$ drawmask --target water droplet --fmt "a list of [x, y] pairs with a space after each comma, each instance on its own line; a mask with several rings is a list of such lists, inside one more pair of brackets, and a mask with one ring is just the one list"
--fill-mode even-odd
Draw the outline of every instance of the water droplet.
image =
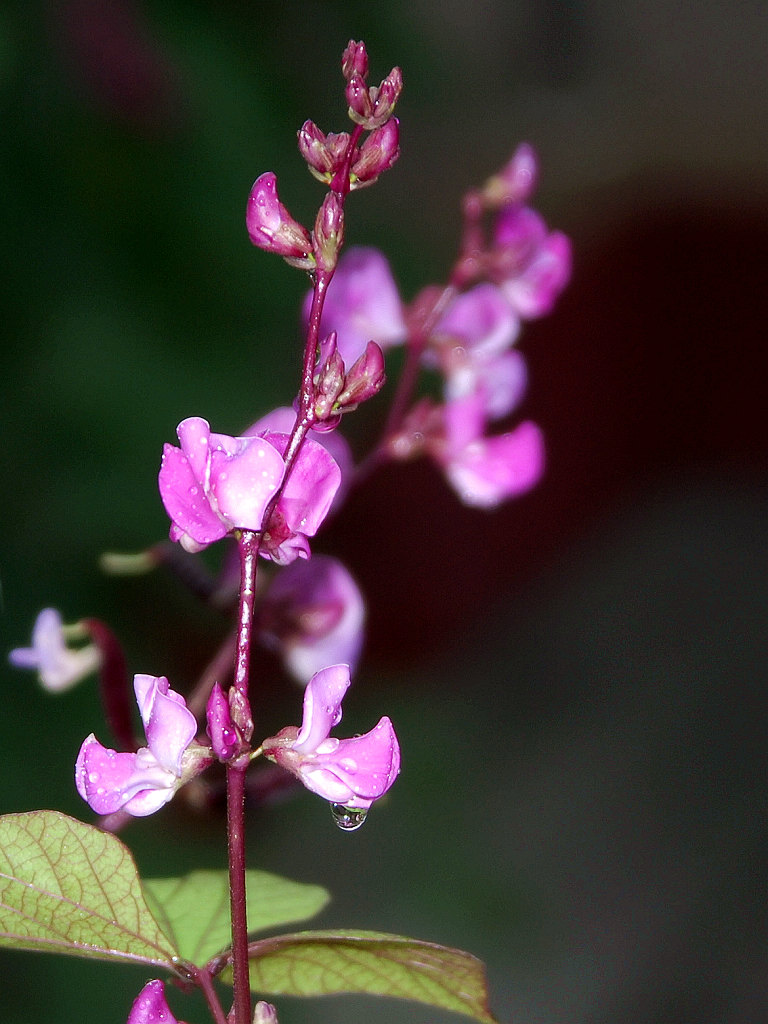
[[99, 780], [99, 776], [97, 772], [91, 772], [88, 777], [90, 782], [95, 784]]
[[354, 831], [360, 828], [365, 821], [368, 813], [367, 809], [349, 807], [339, 804], [331, 804], [331, 811], [335, 824], [341, 829], [345, 831]]

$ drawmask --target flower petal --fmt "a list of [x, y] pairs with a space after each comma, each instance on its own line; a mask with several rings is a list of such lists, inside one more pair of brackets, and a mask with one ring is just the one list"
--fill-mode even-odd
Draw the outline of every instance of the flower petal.
[[333, 801], [351, 807], [367, 808], [391, 787], [400, 770], [400, 754], [399, 745], [390, 719], [384, 716], [374, 729], [361, 736], [340, 740], [333, 750], [326, 753], [318, 751], [313, 759], [301, 767], [301, 777], [307, 787]]
[[197, 726], [195, 717], [187, 708], [183, 697], [171, 689], [166, 677], [156, 677], [138, 673], [134, 678], [134, 688], [147, 739], [148, 747], [159, 765], [179, 778], [182, 772], [182, 756], [196, 734]]
[[505, 499], [525, 492], [535, 485], [542, 475], [544, 466], [544, 447], [543, 436], [537, 425], [525, 421], [512, 432], [496, 437], [480, 438], [455, 455], [446, 466], [446, 474], [463, 502], [467, 505], [484, 508], [493, 508]]
[[339, 664], [324, 669], [314, 675], [307, 685], [304, 697], [302, 726], [292, 746], [293, 750], [299, 753], [312, 753], [329, 735], [331, 729], [342, 720], [341, 702], [351, 682], [349, 666]]

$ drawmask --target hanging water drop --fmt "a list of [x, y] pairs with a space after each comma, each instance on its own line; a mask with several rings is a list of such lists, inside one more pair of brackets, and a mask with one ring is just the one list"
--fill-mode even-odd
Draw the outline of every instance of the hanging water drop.
[[331, 811], [335, 824], [341, 829], [345, 831], [354, 831], [360, 828], [366, 820], [368, 812], [367, 809], [349, 807], [339, 804], [331, 804]]

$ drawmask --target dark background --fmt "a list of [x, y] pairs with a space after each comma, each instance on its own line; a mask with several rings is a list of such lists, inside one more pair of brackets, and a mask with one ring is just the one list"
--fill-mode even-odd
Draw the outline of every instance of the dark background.
[[[575, 278], [553, 317], [529, 327], [520, 341], [532, 369], [524, 414], [544, 424], [550, 472], [538, 491], [492, 515], [461, 509], [432, 468], [420, 464], [385, 471], [351, 501], [316, 546], [345, 556], [370, 602], [370, 643], [344, 716], [357, 732], [390, 713], [405, 751], [403, 777], [358, 834], [339, 834], [322, 803], [308, 796], [250, 814], [250, 863], [330, 887], [336, 899], [317, 924], [383, 929], [465, 947], [488, 962], [495, 1013], [520, 1024], [750, 1022], [768, 1017], [766, 680], [768, 583], [766, 462], [768, 241], [765, 63], [768, 17], [763, 0], [736, 3], [456, 2], [267, 4], [66, 0], [4, 5], [0, 11], [0, 179], [5, 187], [0, 252], [4, 510], [0, 636], [5, 649], [26, 642], [38, 609], [53, 604], [71, 621], [88, 614], [108, 620], [124, 642], [131, 670], [167, 674], [180, 690], [197, 676], [226, 625], [161, 574], [138, 580], [105, 579], [95, 565], [102, 550], [141, 550], [168, 530], [155, 485], [160, 451], [182, 417], [198, 413], [231, 434], [295, 393], [303, 276], [248, 244], [243, 206], [254, 177], [272, 168], [291, 212], [309, 221], [322, 194], [295, 152], [295, 131], [308, 116], [328, 131], [346, 127], [338, 59], [349, 37], [366, 39], [376, 81], [396, 62], [403, 68], [402, 159], [374, 188], [351, 197], [347, 241], [383, 248], [407, 297], [445, 275], [457, 247], [459, 198], [529, 139], [542, 158], [538, 208], [574, 240]], [[72, 764], [83, 736], [101, 725], [93, 683], [60, 698], [46, 697], [29, 677], [2, 667], [4, 742], [0, 812], [52, 807], [89, 819], [71, 784]], [[146, 972], [3, 951], [0, 957], [0, 1020], [5, 1024], [122, 1022]], [[125, 833], [146, 876], [225, 865], [219, 819], [201, 817], [179, 802]], [[442, 1020], [428, 1008], [342, 997], [318, 1002], [278, 999], [281, 1021]], [[271, 666], [264, 682], [264, 731], [297, 719], [299, 697]], [[176, 1015], [202, 1023], [205, 1011], [172, 992]], [[347, 425], [360, 446], [375, 412]]]

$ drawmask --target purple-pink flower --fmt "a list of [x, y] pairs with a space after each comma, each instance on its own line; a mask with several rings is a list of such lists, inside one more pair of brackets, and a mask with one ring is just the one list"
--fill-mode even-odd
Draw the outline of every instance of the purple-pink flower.
[[170, 689], [167, 678], [138, 673], [134, 678], [134, 689], [148, 744], [134, 752], [121, 753], [105, 747], [91, 734], [82, 744], [75, 768], [75, 781], [78, 792], [97, 814], [109, 814], [122, 809], [135, 816], [145, 816], [153, 813], [172, 799], [177, 790], [211, 762], [211, 750], [195, 742], [197, 723], [181, 695]]
[[163, 981], [153, 980], [146, 984], [134, 1002], [126, 1024], [180, 1024], [172, 1013], [165, 998]]
[[280, 571], [269, 586], [260, 610], [260, 638], [265, 645], [278, 650], [288, 671], [303, 685], [317, 672], [329, 664], [346, 663], [353, 672], [362, 648], [365, 607], [359, 588], [343, 564], [331, 556], [315, 555], [310, 561], [295, 562]]
[[[341, 256], [334, 276], [328, 288], [321, 321], [321, 335], [326, 336], [334, 330], [337, 335], [337, 346], [346, 367], [351, 367], [364, 352], [369, 341], [374, 341], [383, 349], [402, 343], [407, 334], [401, 301], [386, 258], [376, 249], [364, 247], [350, 247]], [[312, 298], [311, 291], [304, 302], [304, 319], [308, 319]]]
[[391, 787], [400, 770], [400, 749], [391, 721], [386, 716], [368, 733], [348, 739], [330, 738], [330, 732], [342, 719], [341, 703], [350, 683], [349, 666], [340, 664], [325, 668], [313, 676], [305, 689], [302, 728], [287, 727], [261, 745], [264, 755], [295, 775], [306, 787], [332, 803], [349, 808], [366, 810]]
[[325, 517], [341, 481], [340, 468], [324, 447], [313, 439], [306, 439], [294, 462], [278, 503], [268, 524], [262, 523], [267, 507], [281, 486], [286, 468], [283, 459], [290, 435], [266, 430], [259, 434], [236, 437], [211, 432], [209, 424], [203, 418], [193, 417], [180, 422], [177, 432], [181, 447], [165, 445], [159, 480], [161, 497], [172, 522], [170, 536], [189, 551], [198, 551], [236, 529], [263, 531], [261, 554], [281, 564], [287, 564], [296, 558], [309, 556], [308, 538], [314, 535]]
[[42, 686], [50, 692], [64, 692], [101, 667], [102, 655], [97, 646], [93, 644], [74, 649], [67, 646], [64, 626], [59, 611], [48, 607], [39, 613], [33, 627], [32, 646], [28, 648], [17, 648], [9, 652], [9, 662], [16, 667], [36, 670]]

